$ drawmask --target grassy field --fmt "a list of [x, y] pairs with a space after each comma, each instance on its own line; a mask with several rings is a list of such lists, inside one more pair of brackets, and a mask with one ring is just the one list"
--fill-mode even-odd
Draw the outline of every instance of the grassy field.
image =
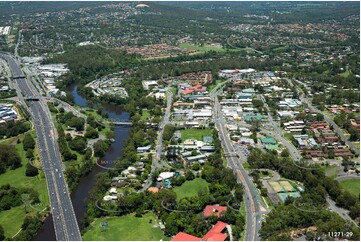
[[351, 180], [347, 180], [341, 181], [339, 182], [342, 188], [357, 196], [359, 196], [360, 192], [360, 179], [349, 179]]
[[142, 112], [141, 120], [143, 121], [147, 121], [150, 117], [150, 114], [149, 110], [145, 109], [143, 109]]
[[[23, 144], [21, 143], [16, 145], [16, 148], [21, 158], [22, 167], [18, 168], [14, 170], [8, 170], [4, 173], [0, 175], [0, 186], [8, 184], [17, 188], [32, 188], [39, 192], [39, 198], [41, 202], [39, 206], [36, 206], [36, 210], [41, 210], [46, 207], [49, 203], [49, 198], [44, 173], [41, 171], [39, 171], [39, 175], [34, 177], [28, 177], [25, 175], [26, 165], [28, 161], [25, 156], [25, 152], [23, 149]], [[3, 227], [5, 231], [5, 235], [8, 237], [12, 237], [20, 228], [26, 215], [23, 206], [19, 206], [6, 211], [0, 211], [0, 223]], [[31, 211], [35, 211], [29, 207], [27, 208]]]
[[[331, 165], [327, 166], [322, 166], [321, 170], [325, 172], [326, 173], [330, 170], [336, 167], [336, 165]], [[333, 176], [336, 176], [336, 170], [334, 173], [330, 174], [331, 178]]]
[[22, 162], [22, 167], [18, 168], [14, 170], [7, 170], [7, 172], [0, 175], [0, 186], [10, 183], [9, 184], [15, 187], [24, 188], [32, 188], [39, 192], [40, 196], [39, 197], [42, 202], [48, 204], [49, 200], [44, 173], [41, 171], [39, 171], [39, 175], [34, 177], [28, 177], [25, 175], [26, 165], [28, 161], [25, 156], [25, 152], [23, 149], [22, 143], [16, 145], [17, 150], [20, 155]]
[[181, 138], [183, 141], [187, 139], [195, 139], [199, 141], [203, 141], [203, 136], [212, 136], [212, 129], [187, 129], [183, 130], [180, 130], [181, 136]]
[[10, 238], [14, 236], [18, 231], [21, 228], [25, 214], [24, 206], [22, 204], [21, 206], [15, 207], [9, 210], [3, 211], [0, 212], [0, 223], [3, 228], [5, 233], [5, 237]]
[[202, 190], [204, 188], [208, 189], [208, 184], [204, 179], [200, 178], [195, 178], [194, 180], [188, 181], [187, 181], [180, 186], [174, 188], [174, 191], [177, 195], [177, 199], [178, 201], [185, 197], [193, 197], [198, 195], [198, 191]]
[[[94, 221], [90, 226], [83, 236], [83, 240], [90, 241], [130, 241], [134, 240], [143, 241], [150, 241], [169, 240], [163, 233], [158, 226], [158, 222], [155, 215], [151, 213], [147, 213], [140, 218], [138, 218], [131, 214], [125, 216], [117, 217], [111, 217], [99, 218]], [[105, 230], [100, 227], [100, 222], [108, 222], [108, 226]], [[151, 219], [153, 222], [149, 223]]]

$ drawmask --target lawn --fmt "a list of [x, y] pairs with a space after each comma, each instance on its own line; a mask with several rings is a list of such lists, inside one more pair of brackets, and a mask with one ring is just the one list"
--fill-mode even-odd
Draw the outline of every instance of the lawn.
[[173, 189], [174, 191], [177, 195], [177, 199], [178, 201], [185, 197], [193, 197], [198, 195], [198, 192], [204, 188], [208, 189], [208, 184], [204, 179], [200, 178], [195, 178], [194, 180], [188, 181], [187, 181], [180, 186]]
[[[111, 217], [99, 218], [94, 221], [89, 227], [83, 236], [83, 240], [90, 241], [151, 241], [170, 240], [163, 233], [160, 229], [156, 216], [152, 213], [148, 213], [139, 218], [135, 217], [133, 213], [125, 216], [115, 217]], [[109, 226], [105, 229], [100, 227], [100, 222], [107, 222]], [[149, 223], [151, 219], [153, 221]]]
[[171, 86], [171, 91], [174, 97], [175, 96], [176, 96], [178, 92], [178, 88], [173, 86], [172, 88]]
[[[17, 188], [32, 188], [39, 192], [39, 198], [41, 202], [39, 206], [33, 205], [36, 206], [36, 210], [41, 210], [46, 207], [49, 203], [49, 198], [46, 184], [46, 180], [43, 172], [39, 170], [39, 175], [34, 177], [28, 177], [25, 175], [26, 165], [28, 161], [25, 156], [25, 152], [23, 149], [23, 144], [21, 143], [16, 145], [16, 148], [21, 158], [22, 167], [12, 170], [8, 170], [4, 173], [0, 175], [0, 186], [8, 184]], [[23, 206], [19, 206], [11, 209], [7, 211], [0, 211], [0, 223], [4, 228], [6, 237], [12, 237], [20, 228], [26, 215]], [[28, 207], [29, 210], [34, 211], [34, 210]]]
[[23, 223], [23, 220], [25, 216], [25, 212], [24, 207], [23, 205], [12, 208], [12, 209], [9, 210], [3, 211], [0, 212], [0, 224], [3, 228], [5, 233], [6, 238], [11, 238], [18, 232], [21, 227]]
[[143, 109], [142, 112], [141, 120], [143, 121], [147, 121], [150, 117], [150, 114], [149, 110], [145, 109]]
[[248, 171], [250, 170], [250, 166], [248, 162], [246, 162], [242, 164], [243, 168]]
[[48, 204], [49, 200], [46, 183], [46, 180], [43, 172], [39, 170], [39, 175], [34, 177], [28, 177], [25, 175], [26, 165], [28, 161], [25, 156], [25, 152], [23, 149], [22, 143], [16, 145], [16, 148], [19, 154], [20, 154], [22, 166], [14, 170], [8, 170], [4, 173], [0, 175], [0, 186], [10, 183], [9, 184], [15, 187], [22, 188], [33, 188], [40, 193], [39, 197], [42, 203]]
[[359, 196], [360, 192], [360, 179], [349, 179], [351, 180], [347, 180], [341, 181], [339, 182], [342, 188], [357, 196]]
[[[322, 166], [321, 170], [324, 172], [325, 172], [325, 174], [330, 170], [338, 166], [334, 165], [329, 165], [327, 166]], [[328, 176], [332, 177], [336, 177], [337, 176], [336, 171]]]
[[183, 129], [185, 130], [180, 130], [181, 136], [181, 138], [183, 141], [187, 139], [195, 139], [199, 141], [203, 141], [203, 136], [212, 136], [212, 129]]

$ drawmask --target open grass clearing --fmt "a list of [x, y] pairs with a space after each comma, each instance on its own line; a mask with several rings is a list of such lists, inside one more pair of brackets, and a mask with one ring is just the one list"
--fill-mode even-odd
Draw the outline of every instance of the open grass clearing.
[[141, 120], [143, 121], [147, 121], [150, 117], [150, 113], [148, 109], [143, 109], [142, 112]]
[[[151, 241], [170, 240], [163, 233], [159, 227], [159, 222], [154, 214], [149, 212], [141, 217], [135, 217], [134, 214], [131, 214], [123, 216], [115, 216], [99, 218], [95, 219], [89, 227], [83, 236], [83, 240], [90, 241]], [[109, 223], [107, 227], [101, 227], [100, 224], [105, 222]]]
[[5, 236], [7, 238], [11, 238], [18, 232], [22, 225], [24, 217], [25, 217], [25, 210], [23, 205], [15, 207], [12, 208], [12, 209], [0, 212], [0, 225], [3, 227]]
[[183, 141], [187, 139], [195, 139], [199, 141], [203, 141], [203, 136], [212, 136], [212, 129], [183, 129], [185, 130], [180, 130], [182, 142]]
[[360, 192], [360, 179], [351, 179], [347, 180], [344, 180], [339, 182], [342, 188], [357, 196], [359, 196]]
[[[0, 186], [7, 184], [17, 188], [32, 188], [39, 193], [40, 204], [29, 206], [27, 206], [27, 210], [35, 212], [40, 211], [47, 207], [50, 203], [49, 198], [44, 172], [40, 170], [38, 175], [34, 177], [28, 177], [25, 175], [26, 167], [28, 160], [25, 155], [25, 151], [23, 149], [23, 145], [24, 144], [20, 143], [15, 146], [17, 151], [20, 156], [22, 166], [14, 170], [9, 169], [4, 173], [0, 175]], [[0, 223], [3, 227], [5, 232], [6, 237], [10, 238], [17, 233], [21, 226], [26, 215], [25, 211], [24, 206], [18, 206], [6, 211], [0, 211]], [[38, 152], [36, 148], [34, 153], [36, 158]]]
[[177, 195], [177, 199], [178, 201], [185, 197], [193, 197], [198, 196], [198, 192], [202, 190], [203, 189], [207, 189], [208, 191], [208, 182], [201, 178], [195, 178], [194, 180], [188, 181], [187, 181], [180, 186], [173, 189], [174, 191]]

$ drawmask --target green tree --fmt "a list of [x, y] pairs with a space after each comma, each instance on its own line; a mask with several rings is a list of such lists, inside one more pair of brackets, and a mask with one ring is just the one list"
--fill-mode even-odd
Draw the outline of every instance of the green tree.
[[84, 138], [88, 138], [95, 139], [99, 137], [99, 134], [97, 130], [90, 126], [88, 126], [84, 136], [86, 137]]
[[73, 150], [77, 151], [81, 153], [84, 153], [84, 151], [87, 145], [87, 143], [85, 139], [85, 138], [78, 136], [73, 139], [73, 140], [69, 142], [69, 147]]
[[38, 175], [38, 169], [28, 163], [27, 162], [26, 168], [25, 175], [28, 176], [32, 177]]
[[93, 146], [94, 150], [94, 152], [95, 156], [99, 157], [103, 157], [108, 149], [109, 149], [110, 144], [108, 143], [110, 142], [100, 140], [96, 142], [95, 142]]
[[289, 157], [290, 155], [289, 151], [287, 150], [289, 149], [285, 149], [281, 152], [281, 156], [284, 157]]
[[29, 160], [30, 159], [34, 158], [34, 153], [33, 149], [28, 149], [26, 152], [26, 156]]
[[35, 148], [35, 141], [31, 135], [30, 134], [26, 134], [24, 137], [23, 142], [23, 146], [24, 150], [33, 149]]

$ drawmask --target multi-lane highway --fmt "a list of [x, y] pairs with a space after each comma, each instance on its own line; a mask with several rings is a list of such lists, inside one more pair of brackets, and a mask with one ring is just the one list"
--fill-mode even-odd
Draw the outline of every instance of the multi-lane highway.
[[42, 163], [47, 183], [51, 206], [56, 236], [57, 240], [68, 241], [78, 241], [82, 239], [76, 218], [63, 173], [63, 165], [59, 151], [56, 136], [56, 130], [53, 124], [49, 110], [46, 103], [43, 100], [31, 82], [26, 79], [20, 67], [19, 63], [13, 56], [4, 53], [0, 53], [0, 57], [6, 60], [12, 72], [13, 77], [21, 94], [19, 98], [23, 100], [29, 97], [36, 97], [40, 99], [37, 101], [29, 101], [29, 109], [37, 134], [37, 142]]
[[[233, 169], [236, 175], [238, 182], [242, 183], [244, 187], [244, 193], [246, 209], [246, 219], [245, 240], [250, 241], [256, 241], [260, 239], [258, 233], [260, 229], [261, 223], [261, 215], [267, 213], [267, 211], [264, 207], [261, 199], [254, 185], [245, 169], [243, 167], [240, 161], [246, 159], [245, 157], [239, 157], [232, 155], [226, 156], [228, 166]], [[217, 96], [222, 89], [223, 84], [217, 86], [210, 94], [214, 105], [213, 107], [215, 124], [218, 130], [223, 148], [225, 154], [236, 154], [235, 150], [227, 132], [225, 120], [224, 120], [221, 112], [221, 108]], [[239, 152], [237, 152], [238, 156], [243, 155]]]

